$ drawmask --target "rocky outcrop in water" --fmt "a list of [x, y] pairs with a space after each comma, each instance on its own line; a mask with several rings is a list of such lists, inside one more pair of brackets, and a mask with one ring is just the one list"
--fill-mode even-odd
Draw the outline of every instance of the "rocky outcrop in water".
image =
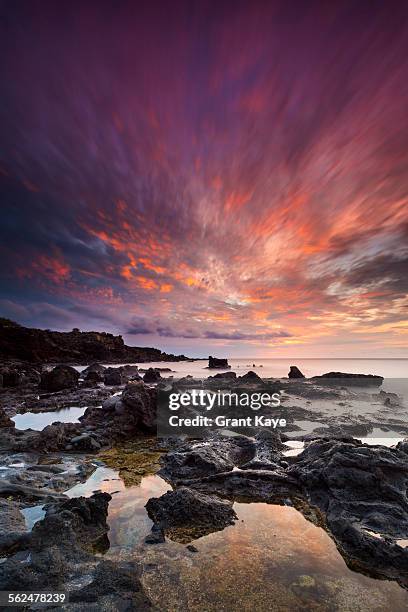
[[186, 544], [198, 538], [223, 529], [227, 526], [233, 524], [237, 517], [231, 503], [213, 496], [204, 495], [196, 491], [191, 490], [185, 487], [181, 487], [174, 491], [167, 492], [159, 498], [152, 498], [147, 502], [146, 507], [149, 517], [154, 521], [156, 526], [163, 531], [166, 536], [175, 541]]
[[224, 358], [218, 358], [210, 356], [209, 355], [208, 362], [208, 368], [212, 369], [221, 368], [229, 368], [228, 360]]
[[290, 366], [290, 370], [288, 374], [288, 378], [294, 379], [301, 379], [306, 377], [304, 375], [297, 366]]
[[369, 374], [360, 374], [337, 372], [329, 372], [319, 376], [314, 376], [311, 380], [318, 382], [325, 382], [329, 383], [332, 382], [336, 383], [337, 382], [345, 384], [354, 384], [373, 385], [378, 386], [382, 384], [385, 379], [381, 376]]

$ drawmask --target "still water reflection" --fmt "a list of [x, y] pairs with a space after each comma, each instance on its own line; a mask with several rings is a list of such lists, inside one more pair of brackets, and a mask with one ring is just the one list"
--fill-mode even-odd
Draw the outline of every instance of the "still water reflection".
[[141, 561], [144, 569], [142, 581], [154, 605], [163, 612], [178, 611], [207, 612], [225, 610], [229, 612], [240, 611], [292, 611], [297, 610], [377, 612], [387, 611], [400, 612], [408, 610], [408, 593], [395, 582], [376, 580], [349, 570], [334, 543], [325, 531], [306, 520], [301, 513], [292, 507], [262, 504], [234, 504], [239, 519], [235, 525], [194, 541], [197, 552], [190, 552], [186, 546], [167, 540], [165, 544], [147, 545], [143, 541], [153, 525], [143, 508], [150, 497], [163, 495], [170, 488], [157, 474], [143, 478], [140, 486], [126, 488], [114, 469], [99, 467], [86, 483], [76, 486], [67, 493], [71, 496], [90, 495], [97, 489], [114, 494], [109, 506], [110, 548], [106, 554], [108, 558], [125, 560], [135, 558]]

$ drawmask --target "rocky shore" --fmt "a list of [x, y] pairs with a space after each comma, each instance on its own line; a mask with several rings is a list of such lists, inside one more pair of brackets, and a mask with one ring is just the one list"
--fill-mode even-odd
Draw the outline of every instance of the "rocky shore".
[[[230, 371], [203, 378], [163, 379], [159, 370], [146, 367], [143, 372], [134, 366], [107, 368], [95, 363], [80, 372], [66, 365], [53, 368], [42, 365], [3, 366], [3, 387], [0, 393], [0, 586], [1, 590], [33, 590], [46, 588], [70, 592], [70, 601], [63, 610], [143, 610], [153, 607], [143, 585], [143, 549], [134, 561], [108, 560], [102, 557], [110, 547], [108, 517], [111, 495], [97, 490], [91, 497], [69, 497], [66, 492], [79, 483], [84, 483], [99, 465], [112, 465], [122, 471], [125, 482], [134, 487], [143, 475], [155, 470], [173, 489], [148, 501], [146, 511], [153, 523], [151, 534], [146, 537], [145, 546], [172, 541], [187, 545], [195, 552], [194, 541], [236, 523], [235, 502], [292, 505], [309, 521], [326, 530], [351, 569], [373, 577], [395, 581], [408, 589], [408, 500], [408, 426], [399, 397], [378, 389], [382, 377], [342, 376], [351, 386], [327, 385], [327, 381], [341, 377], [329, 374], [307, 380], [296, 367], [286, 379], [263, 379], [252, 371], [240, 376]], [[146, 450], [144, 440], [156, 434], [157, 396], [161, 388], [252, 390], [267, 388], [281, 392], [282, 404], [288, 423], [284, 432], [264, 430], [245, 435], [235, 432], [209, 432], [203, 440], [180, 438], [158, 440]], [[56, 422], [40, 430], [18, 430], [12, 418], [28, 411], [36, 413], [55, 411]], [[392, 429], [393, 434], [403, 439], [391, 448], [381, 445], [366, 445], [362, 439], [377, 427]], [[79, 422], [58, 422], [58, 409], [74, 405], [87, 407]], [[304, 446], [294, 455], [287, 454], [289, 440], [296, 440]], [[352, 382], [357, 378], [367, 383], [367, 388], [355, 389]], [[27, 517], [41, 513], [31, 530], [28, 526]], [[311, 431], [303, 431], [298, 423], [311, 422]]]
[[56, 363], [87, 364], [97, 361], [107, 363], [126, 363], [168, 361], [180, 361], [189, 359], [183, 355], [176, 355], [164, 353], [158, 349], [147, 347], [132, 347], [125, 345], [123, 338], [106, 332], [82, 332], [76, 328], [69, 332], [60, 332], [24, 327], [8, 319], [0, 318], [0, 362], [24, 362], [29, 364], [38, 363]]

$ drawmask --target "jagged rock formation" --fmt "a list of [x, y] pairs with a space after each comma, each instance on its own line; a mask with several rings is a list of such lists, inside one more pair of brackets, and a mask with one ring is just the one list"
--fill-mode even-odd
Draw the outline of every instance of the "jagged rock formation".
[[290, 378], [294, 378], [301, 379], [306, 377], [304, 375], [297, 366], [290, 366], [290, 370], [288, 374], [288, 377]]
[[209, 369], [220, 368], [229, 368], [228, 360], [224, 358], [218, 358], [210, 356], [209, 355], [208, 362], [208, 367]]

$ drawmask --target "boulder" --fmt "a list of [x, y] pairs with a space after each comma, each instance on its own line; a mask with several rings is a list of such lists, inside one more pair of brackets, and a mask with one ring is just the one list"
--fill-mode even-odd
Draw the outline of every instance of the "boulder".
[[127, 414], [132, 414], [137, 423], [149, 429], [154, 427], [156, 420], [156, 414], [157, 410], [156, 401], [156, 393], [151, 393], [151, 390], [145, 386], [143, 382], [129, 382], [123, 391], [121, 400], [125, 408], [124, 412]]
[[72, 423], [65, 423], [57, 422], [45, 427], [42, 431], [38, 433], [32, 441], [33, 447], [43, 452], [57, 451], [65, 448], [71, 439], [73, 437], [81, 433], [81, 428], [80, 424]]
[[282, 442], [278, 431], [262, 430], [255, 436], [255, 453], [253, 458], [248, 462], [241, 466], [242, 469], [272, 470], [278, 468], [280, 463], [282, 450], [287, 449], [287, 448]]
[[91, 373], [96, 373], [103, 376], [104, 373], [106, 369], [105, 366], [104, 366], [99, 363], [93, 363], [83, 370], [81, 374], [83, 378], [85, 378]]
[[245, 375], [238, 377], [237, 381], [245, 383], [256, 384], [263, 383], [263, 382], [262, 378], [253, 371], [248, 371]]
[[92, 429], [92, 433], [100, 443], [106, 441], [123, 441], [131, 439], [135, 436], [147, 431], [151, 431], [155, 429], [156, 416], [157, 390], [148, 387], [142, 382], [137, 381], [128, 383], [121, 396], [112, 396], [103, 403], [102, 407], [89, 407], [80, 419], [81, 424], [84, 429]]
[[212, 369], [219, 368], [230, 368], [229, 363], [228, 365], [228, 360], [224, 358], [218, 358], [210, 356], [209, 355], [208, 362], [208, 368]]
[[35, 524], [33, 528], [31, 545], [34, 550], [40, 550], [46, 547], [53, 546], [63, 547], [69, 549], [77, 547], [89, 552], [95, 552], [104, 548], [109, 527], [106, 520], [107, 518], [109, 501], [113, 498], [107, 493], [96, 493], [89, 498], [81, 497], [69, 499], [59, 502], [46, 505], [46, 515], [43, 520]]
[[143, 379], [145, 383], [154, 383], [159, 382], [162, 378], [159, 370], [157, 370], [153, 368], [149, 368], [144, 375]]
[[208, 380], [226, 380], [231, 381], [236, 379], [237, 377], [236, 373], [232, 371], [228, 372], [224, 372], [216, 374], [212, 376], [208, 377]]
[[40, 387], [45, 390], [51, 392], [55, 392], [77, 386], [79, 377], [79, 372], [70, 366], [60, 365], [54, 368], [50, 371], [42, 373]]
[[162, 531], [172, 540], [186, 544], [193, 540], [213, 532], [221, 530], [234, 523], [237, 518], [231, 502], [222, 500], [216, 497], [202, 494], [186, 487], [182, 487], [174, 491], [170, 491], [158, 498], [152, 498], [147, 502], [146, 507], [149, 516]]
[[75, 436], [70, 440], [69, 444], [73, 446], [74, 450], [89, 451], [91, 452], [99, 450], [101, 448], [101, 444], [95, 438], [92, 434], [85, 432], [77, 436]]
[[294, 379], [301, 379], [306, 377], [304, 375], [297, 366], [290, 366], [290, 370], [288, 374], [288, 377]]
[[103, 382], [104, 380], [104, 376], [103, 374], [96, 371], [91, 371], [86, 374], [84, 381], [88, 383], [96, 383]]
[[104, 384], [108, 386], [119, 386], [124, 384], [124, 379], [121, 372], [119, 368], [106, 368], [104, 374]]

